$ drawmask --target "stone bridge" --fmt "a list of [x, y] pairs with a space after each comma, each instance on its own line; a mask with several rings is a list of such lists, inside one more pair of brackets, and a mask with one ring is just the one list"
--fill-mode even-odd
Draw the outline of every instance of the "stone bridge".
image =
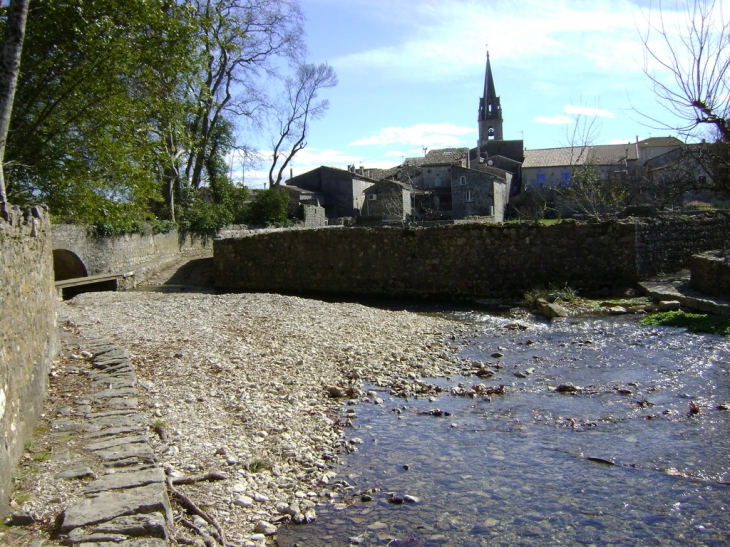
[[129, 234], [121, 236], [104, 237], [98, 236], [88, 226], [61, 224], [52, 227], [52, 243], [55, 281], [133, 270], [143, 265], [162, 261], [166, 259], [172, 260], [182, 251], [192, 249], [200, 249], [212, 246], [212, 235], [184, 234], [175, 230], [165, 234]]

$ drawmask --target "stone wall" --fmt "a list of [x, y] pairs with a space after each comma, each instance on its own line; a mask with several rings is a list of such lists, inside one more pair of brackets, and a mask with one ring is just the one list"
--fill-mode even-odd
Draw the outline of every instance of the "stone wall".
[[327, 226], [327, 219], [325, 213], [325, 209], [322, 207], [314, 205], [307, 205], [303, 205], [304, 227], [308, 228], [319, 227]]
[[0, 313], [3, 317], [0, 332], [0, 425], [4, 439], [0, 446], [0, 514], [7, 512], [13, 469], [23, 450], [24, 443], [31, 437], [36, 419], [41, 411], [46, 392], [50, 365], [58, 349], [57, 331], [55, 325], [55, 293], [52, 261], [51, 228], [47, 211], [40, 207], [25, 210], [0, 206]]
[[730, 297], [730, 251], [726, 250], [714, 250], [694, 255], [691, 260], [690, 268], [691, 272], [690, 283], [691, 287], [703, 293], [709, 295]]
[[130, 234], [121, 236], [105, 237], [96, 236], [88, 227], [79, 225], [60, 224], [54, 225], [52, 237], [54, 250], [64, 249], [73, 252], [83, 261], [89, 275], [118, 272], [132, 269], [137, 265], [167, 257], [175, 257], [183, 250], [204, 248], [212, 246], [212, 235], [180, 234], [175, 230], [166, 234]]
[[730, 248], [730, 212], [712, 212], [689, 215], [670, 215], [647, 219], [638, 222], [636, 236], [638, 253], [637, 258], [637, 270], [640, 278], [646, 278], [663, 273], [673, 272], [689, 267], [692, 255], [715, 249]]
[[336, 228], [302, 231], [285, 231], [235, 239], [218, 240], [214, 244], [215, 285], [220, 288], [303, 293], [311, 292], [409, 297], [455, 298], [504, 297], [521, 296], [523, 290], [552, 283], [585, 290], [631, 286], [637, 281], [635, 264], [636, 250], [635, 226], [630, 223], [581, 224], [567, 222], [555, 225], [488, 225], [475, 223], [423, 228]]

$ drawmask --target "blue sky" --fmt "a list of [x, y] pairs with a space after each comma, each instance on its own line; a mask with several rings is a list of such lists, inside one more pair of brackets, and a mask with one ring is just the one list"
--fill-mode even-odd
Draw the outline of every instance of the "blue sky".
[[[307, 146], [291, 163], [296, 176], [320, 165], [382, 167], [398, 165], [404, 157], [423, 155], [422, 147], [435, 148], [475, 145], [477, 137], [477, 108], [483, 87], [487, 48], [490, 54], [496, 92], [501, 99], [505, 139], [524, 139], [525, 148], [547, 148], [567, 145], [578, 115], [596, 116], [599, 131], [594, 144], [618, 143], [671, 134], [666, 130], [648, 127], [636, 110], [672, 124], [672, 120], [658, 103], [643, 69], [644, 57], [640, 33], [647, 28], [650, 0], [511, 0], [300, 0], [305, 17], [310, 62], [329, 62], [337, 72], [340, 85], [323, 93], [331, 104], [325, 118], [312, 124]], [[676, 4], [664, 2], [664, 16], [671, 29], [683, 14], [668, 9]], [[258, 173], [249, 173], [246, 183], [254, 186]], [[659, 52], [664, 45], [653, 41]]]

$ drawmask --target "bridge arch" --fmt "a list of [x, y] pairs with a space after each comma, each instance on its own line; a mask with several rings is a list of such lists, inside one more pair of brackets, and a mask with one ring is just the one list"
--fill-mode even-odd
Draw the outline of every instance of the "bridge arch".
[[55, 281], [58, 281], [88, 276], [88, 272], [86, 266], [76, 253], [66, 249], [54, 249], [53, 253], [54, 275]]

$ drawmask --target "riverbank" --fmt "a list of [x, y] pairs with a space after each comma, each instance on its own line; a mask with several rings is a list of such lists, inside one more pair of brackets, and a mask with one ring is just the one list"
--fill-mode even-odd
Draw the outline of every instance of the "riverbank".
[[[460, 336], [467, 327], [444, 319], [399, 311], [388, 311], [350, 303], [334, 303], [270, 294], [191, 294], [147, 292], [85, 293], [59, 306], [59, 323], [66, 334], [64, 352], [55, 366], [45, 419], [49, 421], [70, 410], [86, 379], [74, 365], [83, 354], [85, 340], [106, 336], [127, 350], [138, 380], [139, 411], [150, 432], [153, 452], [170, 477], [222, 473], [226, 479], [180, 486], [179, 490], [220, 522], [231, 543], [238, 545], [261, 545], [272, 526], [298, 501], [300, 514], [316, 517], [317, 505], [336, 503], [348, 483], [331, 471], [340, 454], [353, 447], [342, 440], [342, 431], [354, 417], [345, 412], [349, 394], [379, 405], [383, 402], [375, 395], [358, 393], [363, 382], [385, 387], [412, 382], [419, 378], [454, 375], [471, 366], [456, 355]], [[34, 514], [48, 530], [86, 480], [68, 481], [53, 479], [59, 452], [73, 463], [76, 453], [57, 438], [51, 443], [41, 429], [21, 471], [24, 491], [16, 497], [16, 509]], [[195, 537], [177, 524], [172, 531], [173, 537]], [[65, 539], [46, 537], [46, 546]]]

